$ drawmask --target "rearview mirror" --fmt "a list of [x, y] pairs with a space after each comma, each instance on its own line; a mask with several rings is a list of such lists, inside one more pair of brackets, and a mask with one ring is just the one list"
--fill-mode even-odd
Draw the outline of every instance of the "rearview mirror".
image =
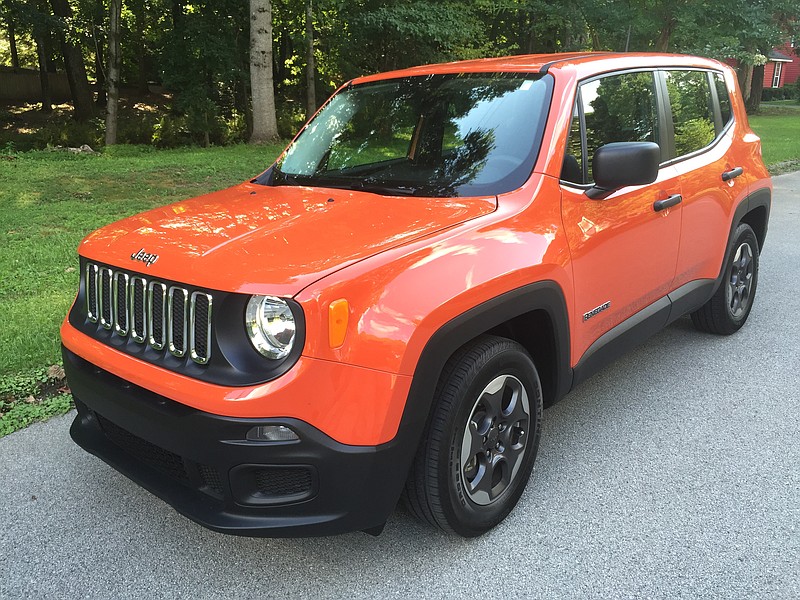
[[597, 149], [593, 157], [592, 170], [595, 185], [584, 193], [591, 199], [604, 199], [616, 191], [626, 186], [643, 185], [654, 182], [658, 175], [661, 153], [659, 145], [652, 142], [617, 142], [604, 145]]

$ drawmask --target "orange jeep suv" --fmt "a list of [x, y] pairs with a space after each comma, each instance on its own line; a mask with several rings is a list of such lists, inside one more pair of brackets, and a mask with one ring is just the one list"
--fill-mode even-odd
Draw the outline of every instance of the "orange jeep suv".
[[750, 130], [733, 70], [717, 61], [676, 55], [591, 53], [509, 57], [420, 67], [354, 79], [333, 95], [269, 169], [242, 185], [129, 217], [90, 234], [79, 246], [81, 279], [78, 296], [61, 329], [65, 370], [79, 411], [70, 432], [76, 442], [195, 521], [220, 532], [259, 536], [323, 535], [358, 530], [378, 534], [402, 495], [418, 518], [463, 537], [480, 535], [501, 521], [517, 503], [534, 466], [544, 408], [628, 349], [687, 313], [701, 331], [731, 335], [744, 324], [753, 305], [771, 201], [771, 182], [761, 159], [760, 139]]

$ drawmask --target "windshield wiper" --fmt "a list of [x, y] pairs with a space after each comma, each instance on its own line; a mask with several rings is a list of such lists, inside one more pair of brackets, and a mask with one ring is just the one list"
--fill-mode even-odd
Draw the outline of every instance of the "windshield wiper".
[[419, 192], [420, 188], [412, 185], [404, 184], [397, 184], [369, 179], [345, 177], [337, 178], [321, 175], [301, 176], [289, 174], [277, 171], [275, 175], [274, 184], [279, 185], [321, 187], [362, 191], [383, 195], [400, 196], [413, 196]]
[[408, 185], [386, 183], [368, 180], [358, 180], [349, 185], [350, 189], [375, 193], [383, 195], [402, 196], [413, 196], [417, 194], [420, 188]]

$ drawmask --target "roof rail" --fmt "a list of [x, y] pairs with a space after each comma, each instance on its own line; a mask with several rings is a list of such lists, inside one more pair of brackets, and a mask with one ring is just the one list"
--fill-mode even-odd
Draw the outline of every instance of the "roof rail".
[[573, 60], [579, 60], [581, 59], [599, 56], [608, 56], [613, 55], [619, 53], [611, 52], [594, 52], [589, 54], [579, 55], [572, 55], [568, 57], [559, 58], [551, 61], [541, 66], [539, 73], [542, 74], [546, 74], [549, 68], [555, 64], [562, 62]]

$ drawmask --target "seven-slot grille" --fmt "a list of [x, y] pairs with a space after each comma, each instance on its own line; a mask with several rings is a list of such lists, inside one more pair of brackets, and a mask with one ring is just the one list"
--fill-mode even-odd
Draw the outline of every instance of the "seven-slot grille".
[[139, 344], [148, 344], [154, 349], [160, 351], [166, 348], [172, 355], [181, 358], [187, 355], [198, 364], [207, 364], [211, 354], [211, 327], [212, 295], [197, 290], [190, 294], [187, 289], [177, 285], [171, 285], [87, 262], [84, 272], [86, 297], [86, 313], [89, 321], [100, 324], [105, 330], [112, 330], [122, 337], [130, 337]]

